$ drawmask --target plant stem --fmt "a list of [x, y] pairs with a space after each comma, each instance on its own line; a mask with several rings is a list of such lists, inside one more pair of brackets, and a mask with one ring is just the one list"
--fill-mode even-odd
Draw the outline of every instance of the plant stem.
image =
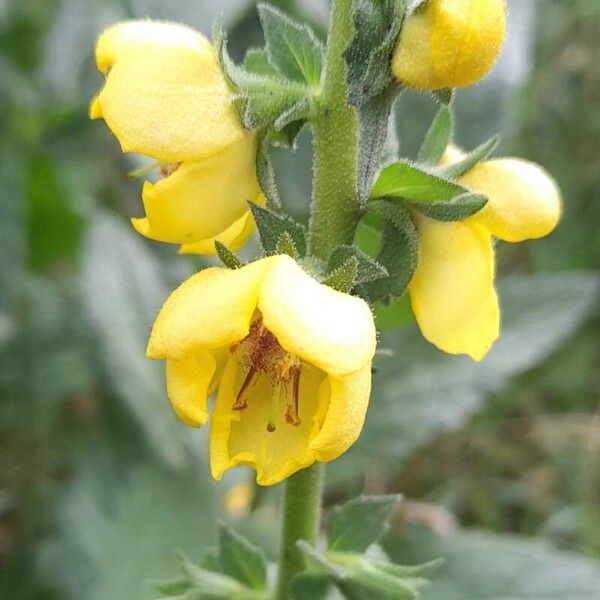
[[286, 481], [284, 496], [284, 511], [277, 586], [276, 593], [276, 600], [287, 600], [287, 594], [289, 583], [293, 576], [304, 569], [304, 558], [295, 543], [300, 540], [304, 540], [314, 545], [317, 538], [319, 526], [323, 481], [324, 465], [317, 463], [311, 467], [298, 472]]
[[[325, 260], [338, 245], [352, 243], [359, 216], [357, 187], [358, 175], [359, 129], [357, 111], [347, 103], [347, 68], [344, 53], [353, 36], [353, 0], [334, 0], [327, 49], [326, 64], [322, 79], [322, 88], [312, 122], [315, 148], [312, 215], [310, 227], [311, 253]], [[287, 600], [288, 585], [293, 576], [304, 569], [304, 558], [295, 544], [301, 539], [315, 545], [319, 527], [324, 465], [316, 464], [297, 473], [286, 481], [283, 509], [283, 525], [276, 596], [276, 600]]]
[[316, 115], [312, 121], [314, 141], [314, 175], [312, 217], [310, 226], [311, 250], [314, 255], [326, 260], [338, 245], [352, 243], [359, 216], [358, 186], [359, 123], [356, 109], [348, 104], [347, 97], [348, 88], [347, 79], [348, 69], [344, 54], [352, 38], [353, 26], [352, 0], [334, 0], [325, 67], [322, 79], [322, 91], [317, 103]]

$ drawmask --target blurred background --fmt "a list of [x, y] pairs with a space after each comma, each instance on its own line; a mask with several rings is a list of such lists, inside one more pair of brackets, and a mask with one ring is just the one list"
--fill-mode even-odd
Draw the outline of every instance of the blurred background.
[[[102, 82], [93, 62], [94, 39], [104, 26], [131, 16], [176, 19], [210, 34], [213, 18], [223, 15], [235, 57], [262, 41], [253, 0], [0, 0], [0, 598], [15, 600], [141, 600], [156, 596], [145, 579], [177, 575], [176, 547], [195, 557], [215, 540], [215, 519], [228, 519], [275, 556], [279, 491], [252, 489], [250, 473], [240, 468], [216, 486], [207, 476], [207, 432], [187, 429], [172, 414], [164, 393], [163, 366], [143, 358], [151, 320], [171, 289], [202, 264], [176, 254], [176, 249], [137, 237], [127, 219], [141, 214], [140, 184], [125, 177], [136, 163], [123, 155], [103, 124], [87, 120], [87, 103]], [[457, 140], [469, 149], [498, 131], [504, 137], [499, 151], [536, 160], [554, 174], [564, 191], [565, 217], [559, 229], [547, 239], [530, 244], [498, 245], [503, 338], [481, 364], [442, 355], [424, 342], [416, 330], [405, 299], [378, 311], [385, 357], [381, 355], [365, 434], [349, 453], [328, 468], [327, 507], [360, 493], [402, 492], [405, 498], [383, 547], [393, 559], [407, 563], [445, 555], [447, 560], [424, 595], [426, 600], [516, 599], [591, 600], [600, 598], [600, 286], [600, 3], [596, 0], [510, 0], [510, 33], [500, 63], [481, 85], [457, 95]], [[281, 152], [276, 156], [287, 206], [304, 217], [310, 192], [311, 133], [303, 131], [296, 153]], [[437, 108], [427, 95], [405, 94], [396, 107], [402, 155], [413, 156]], [[308, 20], [323, 34], [328, 12], [327, 0], [282, 0], [275, 3]]]

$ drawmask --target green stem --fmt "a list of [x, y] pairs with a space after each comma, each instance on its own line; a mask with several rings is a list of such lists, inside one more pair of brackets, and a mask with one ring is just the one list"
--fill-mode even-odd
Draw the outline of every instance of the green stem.
[[304, 558], [295, 543], [300, 540], [304, 540], [314, 545], [316, 541], [319, 527], [323, 481], [324, 465], [317, 463], [311, 467], [300, 471], [288, 479], [285, 486], [283, 523], [276, 594], [276, 600], [287, 600], [287, 595], [289, 583], [293, 576], [304, 569]]
[[348, 86], [347, 81], [348, 69], [344, 55], [352, 37], [353, 27], [352, 0], [334, 0], [325, 69], [322, 81], [322, 91], [318, 100], [316, 114], [312, 121], [314, 141], [314, 165], [313, 212], [310, 226], [311, 250], [314, 255], [326, 259], [338, 245], [352, 243], [359, 217], [358, 182], [359, 127], [357, 111], [347, 103]]
[[[315, 148], [312, 215], [310, 226], [311, 253], [325, 260], [338, 245], [352, 243], [360, 214], [357, 194], [359, 125], [356, 110], [347, 104], [347, 68], [344, 53], [353, 35], [353, 0], [334, 0], [327, 49], [326, 64], [322, 80], [322, 88], [312, 123]], [[283, 526], [276, 594], [276, 600], [286, 600], [289, 583], [293, 576], [305, 569], [303, 557], [295, 544], [302, 539], [314, 545], [318, 535], [324, 466], [316, 463], [311, 468], [298, 472], [286, 482], [283, 510]]]

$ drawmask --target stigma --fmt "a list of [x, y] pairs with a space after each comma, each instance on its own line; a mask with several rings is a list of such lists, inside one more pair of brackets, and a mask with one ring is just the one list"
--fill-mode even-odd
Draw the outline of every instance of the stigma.
[[249, 334], [240, 342], [230, 347], [230, 352], [237, 355], [239, 363], [245, 371], [245, 375], [239, 388], [232, 410], [237, 411], [242, 411], [248, 408], [248, 401], [250, 389], [259, 377], [266, 377], [270, 384], [271, 390], [271, 397], [269, 401], [268, 420], [266, 424], [267, 431], [272, 433], [277, 430], [279, 410], [282, 401], [286, 403], [285, 419], [286, 424], [298, 427], [301, 423], [299, 416], [299, 403], [300, 381], [302, 365], [299, 357], [287, 352], [282, 348], [277, 339], [264, 325], [262, 319], [258, 318], [251, 323]]

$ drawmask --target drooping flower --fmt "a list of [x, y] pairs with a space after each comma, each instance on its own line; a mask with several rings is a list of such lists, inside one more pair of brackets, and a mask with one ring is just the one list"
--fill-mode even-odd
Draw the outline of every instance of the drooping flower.
[[96, 60], [99, 70], [106, 75], [105, 85], [90, 106], [90, 117], [103, 118], [120, 143], [123, 151], [141, 154], [153, 158], [161, 176], [155, 184], [147, 180], [141, 190], [146, 217], [131, 220], [137, 231], [147, 237], [158, 241], [181, 244], [183, 252], [214, 253], [214, 238], [237, 247], [252, 233], [253, 223], [248, 211], [247, 201], [263, 202], [255, 167], [256, 135], [243, 129], [232, 103], [233, 93], [226, 80], [213, 47], [202, 35], [182, 25], [156, 21], [126, 21], [110, 27], [99, 37], [96, 49]]
[[423, 7], [419, 7], [406, 19], [392, 60], [392, 72], [399, 81], [416, 89], [427, 90], [469, 86], [480, 80], [490, 69], [496, 61], [505, 37], [506, 23], [506, 9], [504, 0], [429, 0]]
[[[512, 158], [499, 158], [480, 163], [460, 178], [459, 182], [470, 190], [488, 196], [488, 203], [481, 211], [462, 222], [440, 222], [421, 215], [414, 215], [419, 237], [419, 260], [417, 270], [408, 288], [415, 317], [425, 338], [442, 350], [451, 354], [467, 354], [477, 361], [483, 358], [499, 335], [500, 313], [494, 284], [495, 272], [493, 237], [510, 243], [543, 237], [555, 228], [561, 216], [561, 202], [560, 191], [551, 176], [538, 165], [524, 160]], [[450, 146], [442, 162], [446, 164], [460, 160], [462, 153]]]
[[147, 351], [147, 357], [166, 360], [167, 392], [175, 412], [188, 425], [201, 426], [209, 419], [208, 396], [217, 389], [217, 397], [211, 419], [210, 449], [212, 474], [217, 480], [231, 467], [241, 464], [255, 467], [260, 485], [274, 484], [316, 461], [332, 461], [347, 450], [357, 438], [364, 422], [371, 387], [371, 364], [377, 342], [372, 313], [364, 301], [322, 285], [310, 276], [289, 256], [280, 255], [261, 259], [236, 270], [209, 268], [191, 277], [170, 296], [154, 323]]

